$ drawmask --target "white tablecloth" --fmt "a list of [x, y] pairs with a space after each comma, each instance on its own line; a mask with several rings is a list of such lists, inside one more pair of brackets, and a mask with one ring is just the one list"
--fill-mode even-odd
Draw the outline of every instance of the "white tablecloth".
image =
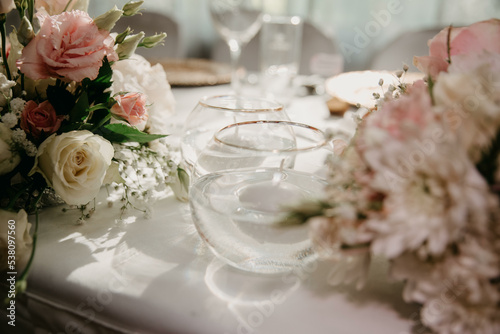
[[[18, 334], [34, 330], [38, 333], [212, 333], [216, 334], [251, 333], [280, 333], [409, 334], [418, 316], [419, 306], [405, 304], [401, 299], [402, 285], [388, 282], [385, 277], [387, 265], [380, 259], [372, 265], [369, 283], [364, 290], [358, 291], [350, 286], [331, 287], [326, 282], [331, 272], [328, 263], [320, 263], [296, 272], [271, 276], [252, 275], [228, 267], [212, 256], [198, 236], [191, 220], [189, 206], [170, 197], [156, 203], [153, 219], [144, 219], [141, 213], [123, 223], [116, 223], [119, 205], [109, 209], [102, 193], [96, 214], [84, 225], [75, 225], [79, 212], [62, 212], [60, 207], [44, 209], [40, 216], [38, 246], [26, 293], [18, 302]], [[307, 97], [293, 102], [289, 110], [292, 119], [323, 127], [333, 121], [327, 121], [328, 113], [322, 97]], [[227, 92], [228, 86], [174, 89], [178, 113], [172, 121], [173, 143], [180, 128], [179, 124], [201, 96]], [[24, 318], [26, 326], [21, 326]]]

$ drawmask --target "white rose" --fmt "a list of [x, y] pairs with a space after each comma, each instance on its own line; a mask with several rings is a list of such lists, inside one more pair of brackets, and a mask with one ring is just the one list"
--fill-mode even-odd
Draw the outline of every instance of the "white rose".
[[[0, 209], [0, 270], [3, 271], [8, 268], [8, 261], [13, 260], [8, 258], [9, 254], [8, 252], [9, 248], [8, 237], [10, 235], [15, 237], [15, 270], [8, 270], [11, 271], [17, 271], [19, 274], [25, 266], [31, 253], [32, 243], [32, 239], [29, 232], [31, 225], [28, 221], [27, 213], [23, 210], [21, 210], [17, 213]], [[8, 227], [15, 226], [13, 230]], [[8, 231], [14, 231], [15, 235], [11, 232]], [[10, 220], [12, 224], [8, 224]]]
[[13, 0], [0, 0], [0, 14], [4, 14], [8, 13], [15, 8], [16, 8]]
[[149, 133], [164, 134], [168, 134], [169, 129], [167, 121], [169, 115], [173, 115], [175, 111], [175, 100], [166, 77], [166, 74], [161, 64], [157, 64], [153, 66], [142, 56], [135, 54], [128, 59], [116, 62], [113, 66], [113, 82], [112, 89], [113, 93], [124, 92], [137, 92], [145, 94], [147, 98], [148, 112], [149, 116], [146, 125], [149, 129]]
[[30, 175], [38, 171], [43, 175], [47, 182], [66, 203], [72, 205], [81, 205], [87, 203], [96, 197], [102, 184], [114, 154], [114, 149], [110, 142], [99, 136], [85, 130], [86, 131], [74, 131], [57, 135], [53, 135], [46, 139], [39, 147], [34, 166]]
[[12, 141], [11, 142], [12, 131], [4, 124], [0, 122], [0, 175], [2, 175], [10, 172], [20, 163], [21, 159], [17, 152], [12, 151], [11, 145]]

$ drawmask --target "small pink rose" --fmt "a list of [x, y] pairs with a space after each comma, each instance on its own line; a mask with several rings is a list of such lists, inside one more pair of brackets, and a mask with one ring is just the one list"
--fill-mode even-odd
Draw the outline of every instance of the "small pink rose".
[[47, 100], [39, 104], [31, 100], [26, 103], [26, 104], [21, 116], [20, 126], [24, 131], [33, 135], [33, 137], [38, 138], [52, 134], [58, 130], [64, 117], [62, 116], [57, 116], [54, 108]]
[[116, 102], [111, 109], [111, 111], [113, 114], [122, 118], [132, 125], [137, 125], [144, 122], [148, 119], [148, 114], [146, 108], [146, 95], [139, 93], [129, 93], [122, 95], [117, 95], [115, 98]]
[[[474, 56], [479, 55], [485, 52], [500, 53], [500, 43], [495, 42], [500, 34], [500, 19], [492, 19], [475, 23], [467, 27], [453, 28], [446, 28], [442, 30], [433, 38], [428, 42], [429, 48], [429, 56], [414, 57], [414, 64], [420, 70], [434, 78], [442, 71], [447, 71], [449, 65], [448, 60], [454, 61], [452, 57], [466, 54]], [[448, 49], [448, 34], [449, 36], [449, 52]]]
[[39, 32], [36, 36], [23, 50], [22, 55], [18, 62], [18, 66], [23, 73], [33, 80], [52, 78], [59, 78], [65, 80], [81, 82], [84, 78], [95, 79], [106, 55], [109, 61], [119, 60], [114, 48], [114, 40], [107, 30], [99, 30], [97, 26], [86, 12], [76, 10], [52, 16], [39, 15], [41, 27]]

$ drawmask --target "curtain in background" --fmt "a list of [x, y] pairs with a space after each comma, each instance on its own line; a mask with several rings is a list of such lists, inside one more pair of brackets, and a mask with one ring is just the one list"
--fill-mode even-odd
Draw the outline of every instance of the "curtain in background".
[[[440, 28], [452, 24], [456, 26], [469, 24], [476, 21], [500, 16], [500, 0], [322, 0], [264, 0], [267, 10], [282, 11], [286, 10], [288, 13], [299, 14], [304, 17], [326, 35], [334, 40], [345, 57], [345, 70], [354, 70], [367, 68], [373, 55], [382, 50], [392, 41], [405, 32]], [[171, 17], [180, 25], [180, 39], [178, 57], [209, 57], [211, 48], [219, 38], [212, 26], [206, 4], [206, 0], [145, 0], [144, 6], [145, 10], [162, 13]], [[89, 13], [93, 16], [103, 13], [114, 5], [121, 7], [128, 0], [90, 0]]]

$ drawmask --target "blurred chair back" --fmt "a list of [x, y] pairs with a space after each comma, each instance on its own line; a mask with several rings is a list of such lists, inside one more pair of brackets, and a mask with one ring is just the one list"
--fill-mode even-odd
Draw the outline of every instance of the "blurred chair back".
[[369, 66], [369, 69], [374, 70], [402, 70], [403, 64], [407, 64], [412, 72], [419, 71], [413, 65], [413, 56], [423, 56], [428, 55], [429, 51], [427, 42], [434, 37], [442, 28], [435, 28], [415, 31], [411, 31], [403, 33], [391, 42], [381, 48], [375, 53]]
[[121, 33], [129, 27], [134, 30], [134, 33], [138, 33], [142, 31], [148, 36], [163, 32], [167, 33], [167, 36], [163, 44], [150, 49], [141, 47], [135, 52], [141, 55], [148, 59], [158, 60], [164, 58], [179, 58], [181, 51], [181, 39], [179, 26], [175, 20], [170, 17], [160, 13], [144, 11], [141, 15], [135, 15], [131, 17], [122, 17], [117, 23], [113, 30], [115, 32]]

